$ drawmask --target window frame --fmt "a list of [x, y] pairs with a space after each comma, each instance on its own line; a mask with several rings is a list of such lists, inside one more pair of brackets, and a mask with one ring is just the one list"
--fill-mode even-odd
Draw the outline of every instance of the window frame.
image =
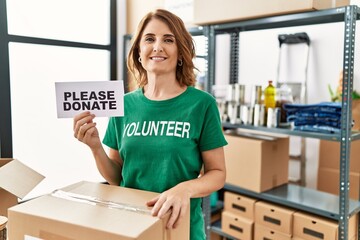
[[110, 52], [110, 80], [117, 80], [117, 4], [117, 0], [110, 0], [110, 43], [106, 45], [85, 43], [69, 41], [58, 40], [43, 38], [31, 37], [8, 34], [8, 25], [6, 0], [0, 0], [0, 77], [0, 94], [1, 98], [0, 105], [0, 158], [13, 158], [13, 145], [11, 109], [10, 71], [9, 56], [9, 43], [13, 42], [22, 43], [29, 43], [41, 45], [61, 46], [83, 48], [87, 49], [106, 50]]

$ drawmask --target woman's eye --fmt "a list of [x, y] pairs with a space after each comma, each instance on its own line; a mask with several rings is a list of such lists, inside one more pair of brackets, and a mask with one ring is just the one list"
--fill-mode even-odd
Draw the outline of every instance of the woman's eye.
[[149, 37], [147, 38], [145, 38], [146, 43], [147, 42], [151, 42], [155, 40], [154, 39]]
[[172, 39], [165, 39], [164, 42], [169, 43], [173, 43], [175, 41]]

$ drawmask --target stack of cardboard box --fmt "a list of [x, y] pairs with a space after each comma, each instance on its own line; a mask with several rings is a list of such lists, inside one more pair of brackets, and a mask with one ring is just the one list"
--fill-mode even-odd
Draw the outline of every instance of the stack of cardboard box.
[[222, 231], [238, 239], [249, 240], [253, 239], [254, 229], [254, 210], [256, 199], [254, 199], [230, 192], [224, 192], [224, 209], [222, 213]]
[[[237, 239], [248, 240], [262, 240], [266, 239], [287, 240], [314, 240], [318, 239], [329, 240], [338, 240], [339, 224], [337, 221], [326, 218], [316, 215], [307, 213], [272, 203], [247, 197], [236, 193], [229, 192], [225, 192], [224, 197], [224, 209], [222, 213], [222, 231], [227, 234]], [[353, 240], [357, 239], [358, 215], [353, 215], [349, 220], [348, 239]]]
[[268, 239], [287, 240], [291, 240], [293, 228], [293, 215], [295, 212], [295, 210], [263, 201], [258, 201], [255, 205], [255, 239]]

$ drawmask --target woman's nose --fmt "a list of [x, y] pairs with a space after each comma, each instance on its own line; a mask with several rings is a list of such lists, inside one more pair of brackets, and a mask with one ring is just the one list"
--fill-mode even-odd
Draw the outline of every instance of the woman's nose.
[[162, 52], [163, 50], [162, 46], [160, 42], [158, 42], [154, 44], [153, 49], [154, 52]]

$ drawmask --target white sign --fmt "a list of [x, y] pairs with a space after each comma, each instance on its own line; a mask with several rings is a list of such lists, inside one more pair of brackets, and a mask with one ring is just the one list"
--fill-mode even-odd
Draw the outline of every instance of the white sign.
[[114, 81], [93, 81], [71, 82], [55, 82], [57, 106], [57, 118], [71, 118], [80, 113], [85, 111], [89, 111], [99, 117], [122, 116], [124, 115], [123, 97], [124, 97], [124, 89], [122, 80], [118, 80]]

